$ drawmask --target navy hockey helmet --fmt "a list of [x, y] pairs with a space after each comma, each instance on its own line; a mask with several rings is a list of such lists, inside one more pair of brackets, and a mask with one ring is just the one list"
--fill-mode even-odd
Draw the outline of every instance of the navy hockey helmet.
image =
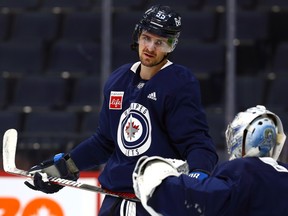
[[175, 11], [168, 6], [158, 5], [154, 5], [147, 10], [143, 15], [141, 19], [138, 24], [136, 24], [133, 34], [133, 42], [132, 49], [136, 49], [138, 45], [138, 38], [141, 32], [144, 30], [162, 37], [168, 38], [168, 43], [171, 47], [171, 50], [168, 52], [172, 52], [175, 48], [178, 42], [178, 39], [180, 35], [181, 29], [181, 16]]
[[277, 115], [273, 113], [268, 110], [263, 106], [258, 105], [258, 106], [247, 109], [245, 112], [241, 112], [237, 114], [232, 122], [228, 126], [226, 132], [226, 141], [229, 155], [231, 154], [230, 160], [235, 158], [248, 157], [271, 157], [277, 160], [280, 154], [284, 144], [286, 137], [284, 133], [282, 123], [280, 119]]

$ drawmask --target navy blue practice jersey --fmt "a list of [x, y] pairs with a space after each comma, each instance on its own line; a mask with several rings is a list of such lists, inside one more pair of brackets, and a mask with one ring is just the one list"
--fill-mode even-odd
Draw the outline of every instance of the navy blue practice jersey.
[[187, 159], [191, 169], [196, 168], [207, 170], [212, 170], [217, 162], [217, 156], [215, 152], [215, 147], [213, 142], [208, 134], [208, 129], [205, 113], [201, 104], [201, 100], [199, 83], [193, 74], [185, 67], [168, 62], [160, 71], [149, 80], [142, 80], [139, 74], [140, 62], [124, 65], [112, 73], [105, 85], [104, 90], [104, 101], [99, 120], [99, 126], [95, 134], [80, 144], [71, 152], [71, 156], [77, 166], [81, 170], [86, 169], [96, 165], [106, 163], [104, 170], [99, 178], [101, 185], [105, 188], [116, 191], [133, 192], [132, 181], [132, 173], [136, 163], [139, 158], [144, 155], [151, 156], [158, 155], [168, 158]]
[[248, 157], [243, 159], [237, 159], [223, 163], [222, 165], [217, 166], [211, 176], [203, 181], [199, 181], [186, 175], [182, 175], [179, 177], [169, 177], [163, 181], [161, 185], [156, 189], [152, 197], [148, 202], [148, 205], [152, 206], [156, 211], [166, 216], [170, 215], [209, 216], [281, 216], [288, 215], [287, 195], [288, 193], [288, 165], [278, 162], [271, 158]]

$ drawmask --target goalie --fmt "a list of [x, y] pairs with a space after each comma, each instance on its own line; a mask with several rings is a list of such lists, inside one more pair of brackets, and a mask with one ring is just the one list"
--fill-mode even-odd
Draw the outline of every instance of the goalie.
[[146, 209], [152, 215], [197, 215], [214, 216], [218, 215], [225, 216], [247, 216], [251, 215], [255, 216], [276, 215], [282, 216], [288, 214], [288, 206], [285, 201], [285, 197], [288, 193], [288, 164], [276, 161], [280, 154], [286, 138], [280, 118], [276, 115], [268, 110], [263, 106], [258, 105], [238, 114], [227, 128], [226, 133], [226, 140], [228, 152], [231, 156], [229, 161], [217, 166], [210, 176], [202, 180], [190, 176], [179, 172], [165, 158], [155, 158], [143, 157], [138, 161], [133, 174], [134, 189], [136, 194]]

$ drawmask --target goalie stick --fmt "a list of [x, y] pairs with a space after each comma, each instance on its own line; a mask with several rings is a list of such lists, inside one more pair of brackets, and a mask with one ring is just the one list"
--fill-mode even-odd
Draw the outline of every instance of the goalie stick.
[[[33, 179], [33, 174], [27, 171], [23, 170], [17, 168], [15, 164], [15, 160], [17, 144], [18, 134], [16, 130], [14, 129], [8, 129], [5, 133], [3, 137], [3, 165], [4, 171], [11, 174], [29, 178]], [[111, 196], [118, 197], [129, 200], [139, 202], [140, 200], [132, 193], [123, 193], [113, 192], [96, 186], [83, 183], [75, 181], [64, 179], [57, 177], [52, 176], [48, 176], [48, 179], [51, 183], [85, 190], [99, 193]]]

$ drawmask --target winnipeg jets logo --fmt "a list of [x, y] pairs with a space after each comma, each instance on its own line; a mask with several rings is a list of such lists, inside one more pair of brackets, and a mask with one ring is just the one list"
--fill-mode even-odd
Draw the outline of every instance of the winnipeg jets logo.
[[149, 113], [148, 109], [144, 106], [140, 104], [136, 103], [132, 103], [129, 108], [122, 113], [118, 126], [117, 137], [118, 144], [120, 149], [125, 156], [131, 157], [139, 155], [145, 153], [149, 148], [151, 144], [151, 122]]
[[128, 139], [132, 140], [132, 138], [135, 138], [135, 134], [137, 133], [139, 129], [139, 125], [135, 125], [133, 121], [132, 122], [132, 118], [130, 118], [130, 120], [125, 128], [125, 131], [127, 135]]

